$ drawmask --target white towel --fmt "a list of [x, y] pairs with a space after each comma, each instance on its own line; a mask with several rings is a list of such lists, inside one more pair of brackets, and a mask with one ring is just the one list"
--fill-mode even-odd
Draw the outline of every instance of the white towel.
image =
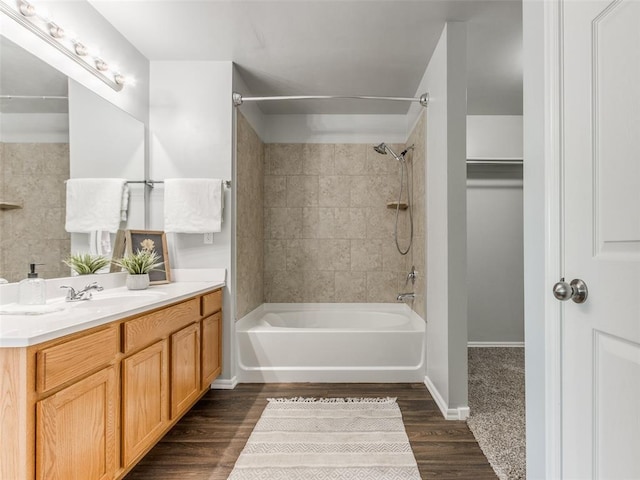
[[166, 179], [164, 183], [164, 228], [165, 232], [188, 233], [209, 233], [221, 231], [223, 204], [223, 192], [222, 187], [223, 183], [221, 179], [188, 179]]
[[79, 178], [66, 180], [66, 219], [65, 228], [67, 232], [87, 233], [100, 230], [116, 233], [120, 225], [123, 209], [126, 210], [125, 198], [128, 205], [128, 190], [125, 179], [113, 178]]

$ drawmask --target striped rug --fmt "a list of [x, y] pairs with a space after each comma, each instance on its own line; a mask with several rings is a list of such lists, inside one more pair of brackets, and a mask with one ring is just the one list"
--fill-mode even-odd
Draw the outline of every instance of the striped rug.
[[420, 474], [404, 428], [401, 412], [394, 398], [358, 399], [321, 399], [296, 398], [292, 399], [271, 399], [257, 423], [228, 480], [326, 480], [330, 479], [351, 480], [420, 480]]

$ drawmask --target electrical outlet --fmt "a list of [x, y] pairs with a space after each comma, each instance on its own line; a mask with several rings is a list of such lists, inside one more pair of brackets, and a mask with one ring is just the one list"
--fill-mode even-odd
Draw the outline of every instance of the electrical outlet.
[[204, 236], [204, 244], [213, 244], [213, 233], [205, 233]]

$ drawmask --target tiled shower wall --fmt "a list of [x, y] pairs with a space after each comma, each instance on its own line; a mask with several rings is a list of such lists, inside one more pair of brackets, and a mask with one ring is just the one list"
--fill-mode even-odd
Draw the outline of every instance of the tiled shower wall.
[[41, 277], [46, 278], [69, 276], [69, 269], [61, 261], [70, 254], [70, 236], [64, 229], [65, 215], [65, 180], [69, 178], [69, 144], [21, 143], [0, 143], [0, 200], [22, 204], [22, 209], [0, 210], [0, 277], [12, 282], [19, 281], [26, 277], [29, 262], [45, 264], [37, 268]]
[[263, 285], [263, 272], [264, 268], [263, 249], [264, 236], [263, 215], [264, 196], [263, 192], [264, 160], [264, 145], [242, 114], [238, 112], [237, 121], [237, 151], [236, 155], [237, 201], [236, 259], [237, 281], [236, 289], [237, 295], [237, 315], [239, 319], [264, 302]]
[[426, 318], [426, 308], [424, 292], [425, 287], [426, 257], [425, 248], [426, 244], [425, 223], [425, 212], [426, 208], [425, 199], [425, 166], [426, 162], [425, 147], [425, 114], [422, 112], [407, 141], [407, 146], [414, 144], [415, 148], [408, 157], [412, 165], [413, 177], [413, 199], [414, 235], [412, 247], [408, 255], [410, 263], [416, 267], [417, 275], [415, 284], [410, 291], [416, 292], [416, 297], [413, 303], [412, 307], [422, 318]]
[[[425, 281], [424, 185], [425, 163], [424, 134], [424, 116], [417, 122], [406, 145], [390, 145], [398, 153], [411, 143], [416, 149], [407, 154], [413, 197], [414, 238], [410, 252], [405, 257], [399, 254], [394, 243], [395, 209], [388, 209], [386, 204], [398, 200], [401, 168], [391, 155], [382, 156], [374, 151], [371, 144], [264, 144], [243, 116], [239, 113], [237, 128], [237, 303], [238, 319], [264, 302], [304, 303], [309, 302], [395, 302], [398, 292], [423, 292]], [[400, 211], [398, 230], [400, 247], [406, 249], [409, 239], [409, 211]], [[424, 319], [425, 309], [423, 293], [417, 293], [416, 300], [410, 304]], [[406, 276], [413, 264], [419, 273], [415, 286], [406, 283]], [[405, 185], [401, 201], [408, 199]]]

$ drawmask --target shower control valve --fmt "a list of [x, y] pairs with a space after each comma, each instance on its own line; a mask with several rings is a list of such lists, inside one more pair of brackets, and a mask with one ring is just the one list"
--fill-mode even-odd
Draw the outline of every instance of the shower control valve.
[[407, 275], [405, 286], [410, 280], [413, 286], [415, 283], [417, 276], [417, 271], [415, 270], [415, 266], [412, 266], [410, 271]]

